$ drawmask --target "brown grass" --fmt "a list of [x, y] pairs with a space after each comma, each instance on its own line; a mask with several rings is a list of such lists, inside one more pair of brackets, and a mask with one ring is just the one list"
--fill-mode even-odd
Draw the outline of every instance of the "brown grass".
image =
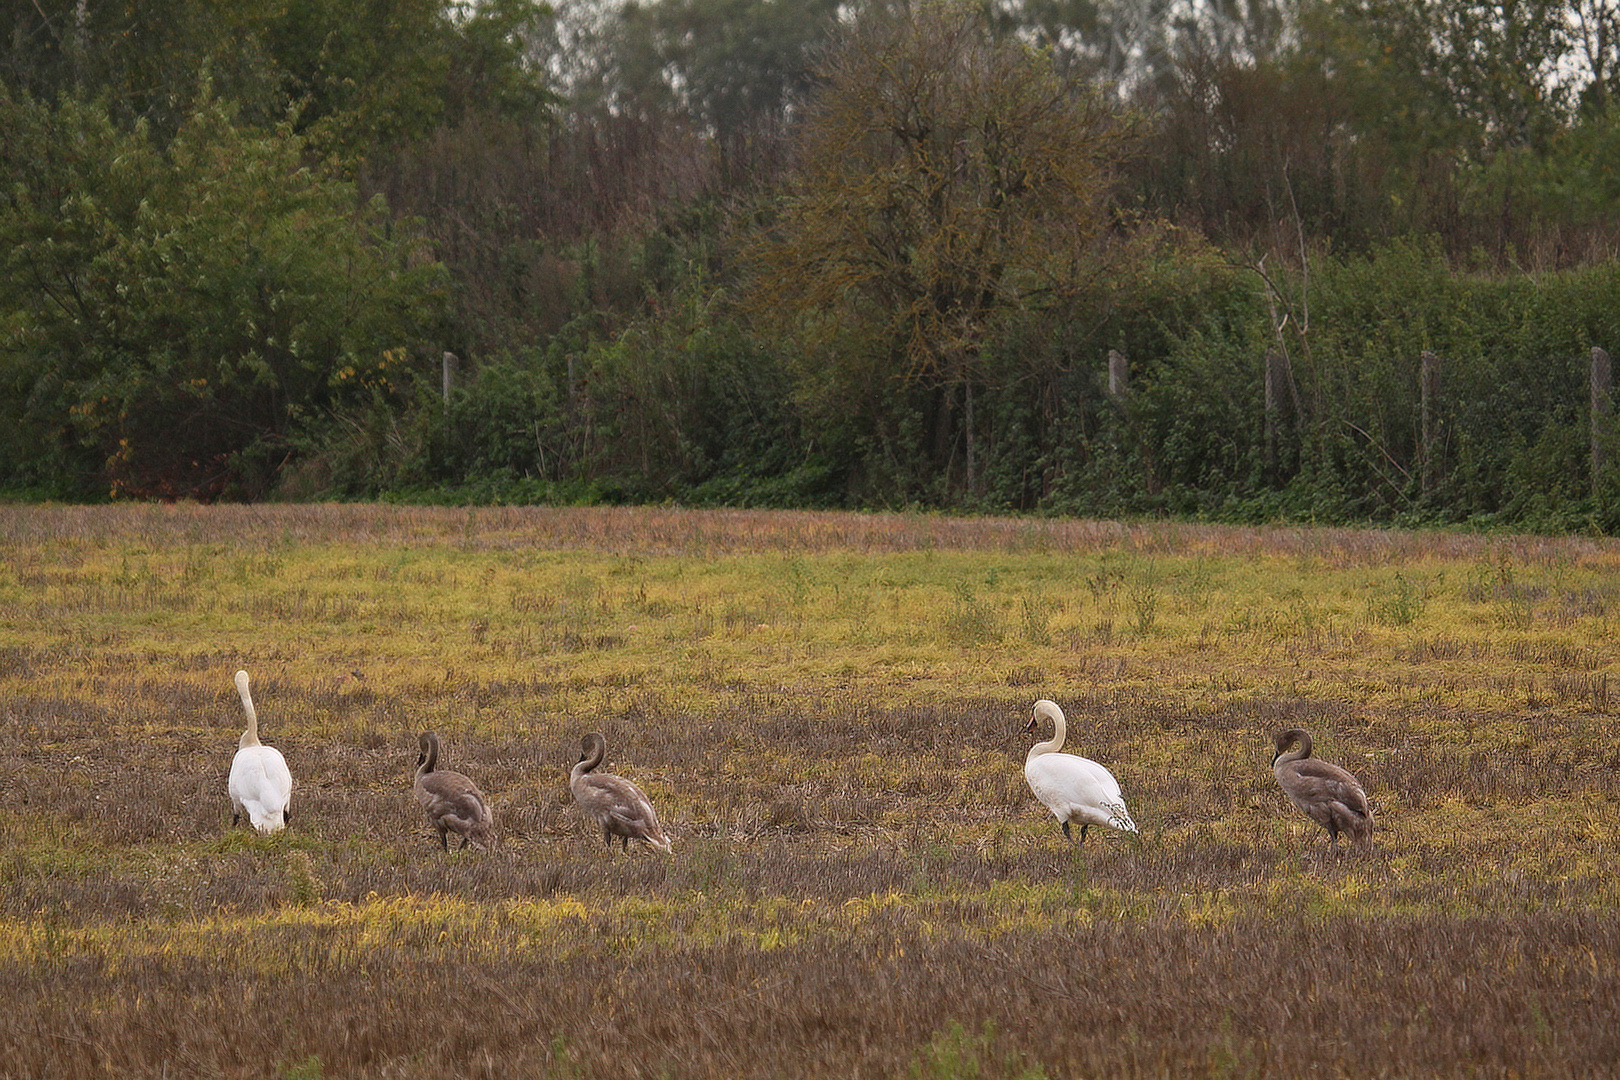
[[[1617, 551], [1607, 542], [892, 516], [340, 507], [0, 509], [0, 1077], [923, 1076], [1599, 1076], [1617, 1073], [1620, 1007], [1620, 739], [1609, 699]], [[1114, 767], [1144, 835], [1095, 837], [1077, 855], [1023, 786], [1021, 724], [1038, 696], [1056, 696], [1070, 714], [1077, 749]], [[1330, 857], [1322, 833], [1286, 807], [1267, 771], [1270, 731], [1299, 724], [1366, 783], [1380, 816], [1372, 853]], [[676, 839], [675, 856], [609, 852], [569, 803], [564, 780], [586, 727], [607, 734], [611, 767], [644, 785]], [[266, 741], [283, 748], [298, 780], [292, 829], [270, 840], [230, 829], [224, 779], [241, 720], [229, 675], [250, 668]], [[408, 791], [417, 731], [429, 728], [497, 804], [500, 851], [444, 855]]]

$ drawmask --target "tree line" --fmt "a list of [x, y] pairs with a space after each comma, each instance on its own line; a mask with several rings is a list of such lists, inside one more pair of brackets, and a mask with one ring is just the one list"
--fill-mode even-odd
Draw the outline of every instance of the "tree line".
[[1553, 529], [1620, 527], [1612, 418], [1592, 358], [1618, 346], [1620, 16], [1603, 0], [1478, 4], [1452, 0], [1027, 0], [1023, 2], [682, 0], [552, 7], [534, 0], [115, 2], [42, 0], [0, 12], [0, 486], [17, 497], [631, 501], [1113, 514], [1171, 513], [1237, 520], [1467, 522]]

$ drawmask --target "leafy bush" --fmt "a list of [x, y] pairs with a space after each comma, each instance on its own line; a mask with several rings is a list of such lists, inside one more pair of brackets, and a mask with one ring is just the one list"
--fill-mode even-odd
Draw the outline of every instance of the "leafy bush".
[[786, 367], [762, 345], [745, 334], [725, 306], [723, 293], [691, 280], [648, 317], [636, 321], [611, 340], [593, 343], [583, 359], [580, 392], [587, 408], [588, 473], [615, 482], [636, 498], [683, 498], [695, 491], [767, 491], [771, 482], [800, 475], [802, 480], [787, 479], [789, 489], [818, 482], [804, 472], [805, 456], [788, 403], [791, 388]]
[[[1195, 294], [1199, 302], [1176, 320], [1120, 334], [1133, 361], [1130, 397], [1118, 407], [1102, 408], [1102, 349], [1093, 346], [1089, 376], [1067, 375], [1078, 389], [1053, 392], [1049, 413], [1076, 418], [1036, 442], [1049, 477], [1045, 507], [1089, 515], [1165, 512], [1238, 520], [1481, 522], [1550, 528], [1601, 525], [1615, 514], [1592, 502], [1588, 365], [1592, 345], [1620, 340], [1611, 299], [1620, 283], [1620, 267], [1596, 267], [1534, 277], [1458, 274], [1431, 246], [1402, 244], [1364, 256], [1314, 258], [1305, 274], [1268, 274], [1284, 328], [1273, 334], [1259, 276]], [[1287, 349], [1292, 380], [1278, 389], [1277, 409], [1268, 427], [1262, 386], [1267, 349]], [[1420, 358], [1427, 349], [1439, 360], [1425, 443]]]
[[527, 476], [556, 479], [569, 475], [577, 464], [577, 448], [573, 446], [566, 425], [566, 390], [545, 355], [536, 350], [526, 350], [479, 365], [466, 387], [457, 390], [444, 408], [444, 418], [434, 453], [433, 472], [438, 476], [480, 480]]
[[1, 402], [11, 430], [0, 446], [0, 476], [12, 483], [50, 479], [78, 495], [212, 498], [253, 496], [267, 491], [301, 434], [323, 425], [334, 412], [374, 401], [403, 402], [413, 352], [426, 340], [442, 306], [443, 270], [420, 253], [408, 226], [390, 221], [381, 202], [358, 203], [353, 185], [308, 162], [301, 140], [287, 132], [240, 129], [225, 103], [205, 102], [189, 115], [165, 150], [157, 149], [142, 127], [120, 132], [101, 107], [67, 101], [54, 111], [35, 102], [4, 100], [0, 123], [8, 132], [0, 165], [12, 182], [0, 202], [0, 357]]

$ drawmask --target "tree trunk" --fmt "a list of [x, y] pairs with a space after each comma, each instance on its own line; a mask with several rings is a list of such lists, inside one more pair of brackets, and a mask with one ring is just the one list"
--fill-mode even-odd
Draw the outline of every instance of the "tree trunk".
[[1427, 496], [1431, 491], [1434, 483], [1438, 457], [1439, 425], [1436, 417], [1440, 387], [1440, 359], [1430, 350], [1422, 350], [1420, 357], [1420, 456], [1420, 487], [1422, 495]]
[[1603, 348], [1593, 347], [1591, 351], [1590, 376], [1590, 426], [1591, 490], [1595, 501], [1600, 498], [1606, 465], [1603, 442], [1612, 408], [1612, 373], [1610, 356]]
[[976, 470], [974, 392], [972, 380], [964, 382], [965, 394], [966, 477], [967, 489], [970, 494], [977, 494], [978, 488]]

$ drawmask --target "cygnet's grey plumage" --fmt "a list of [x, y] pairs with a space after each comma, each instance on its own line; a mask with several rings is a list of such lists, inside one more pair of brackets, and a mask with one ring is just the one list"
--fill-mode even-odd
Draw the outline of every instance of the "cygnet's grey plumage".
[[448, 850], [448, 833], [453, 832], [461, 837], [460, 850], [470, 845], [481, 851], [491, 851], [495, 845], [493, 818], [488, 801], [474, 782], [459, 772], [438, 769], [439, 742], [435, 733], [427, 732], [419, 737], [419, 754], [414, 783], [414, 795], [441, 838], [441, 846]]
[[619, 837], [625, 851], [631, 838], [640, 840], [665, 853], [672, 851], [672, 842], [662, 829], [655, 811], [646, 794], [633, 781], [611, 774], [595, 772], [606, 757], [606, 745], [604, 736], [594, 732], [581, 737], [582, 753], [570, 776], [570, 789], [581, 809], [601, 826], [605, 843], [610, 846], [614, 837]]
[[1296, 728], [1279, 732], [1275, 737], [1276, 749], [1271, 767], [1283, 792], [1300, 811], [1326, 829], [1330, 837], [1330, 847], [1336, 849], [1341, 831], [1360, 844], [1370, 843], [1373, 815], [1365, 791], [1356, 777], [1343, 768], [1312, 757], [1313, 741], [1306, 731]]

